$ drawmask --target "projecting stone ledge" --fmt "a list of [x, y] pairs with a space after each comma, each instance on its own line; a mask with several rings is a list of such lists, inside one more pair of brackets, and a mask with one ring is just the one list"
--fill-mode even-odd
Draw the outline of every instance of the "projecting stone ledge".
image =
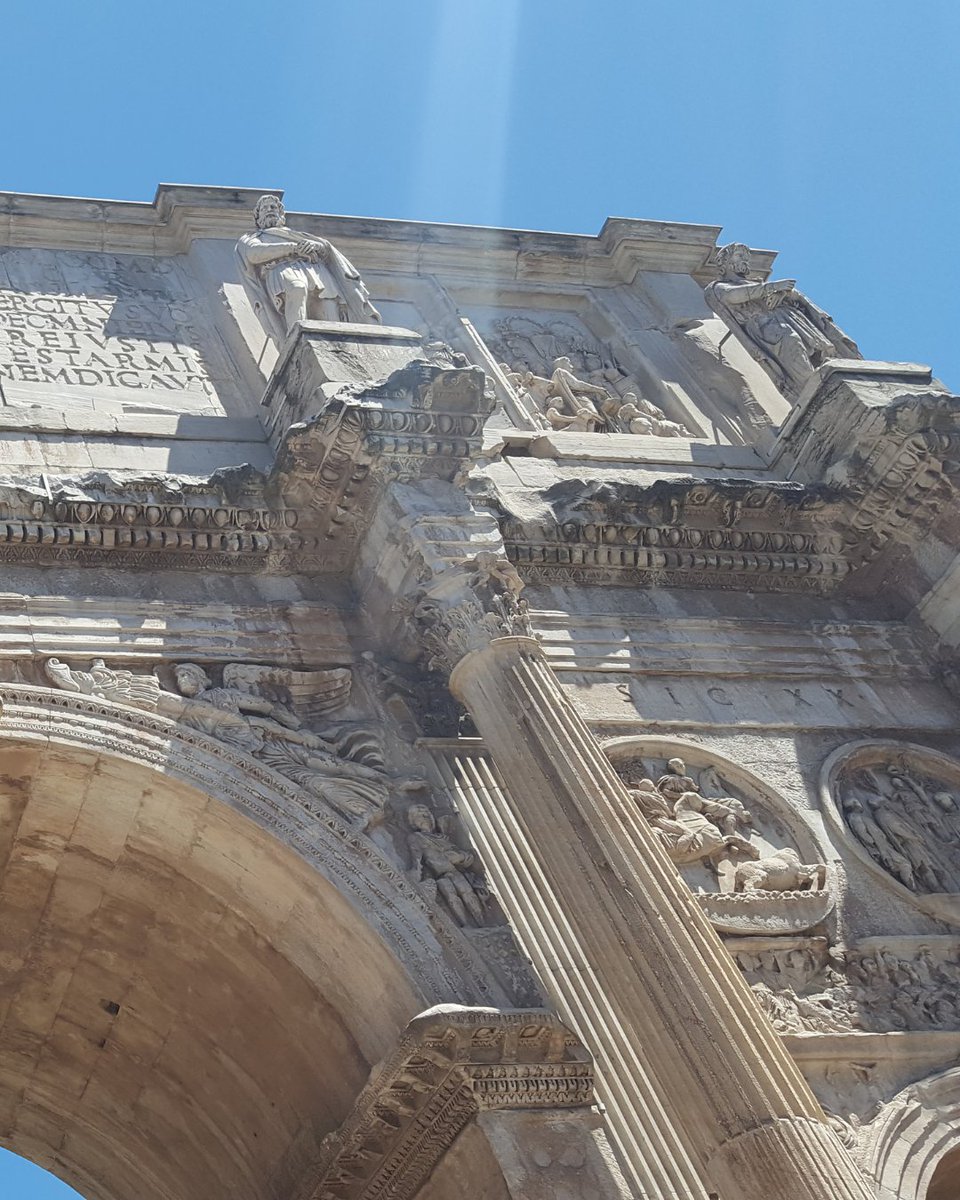
[[484, 423], [496, 404], [482, 371], [442, 345], [423, 346], [419, 336], [407, 330], [368, 325], [310, 322], [297, 326], [286, 343], [262, 402], [271, 411], [267, 426], [277, 454], [267, 493], [302, 512], [304, 521], [327, 537], [364, 528], [382, 486], [389, 480], [416, 482], [426, 479], [459, 480], [481, 453]]
[[[470, 1177], [470, 1156], [493, 1156], [503, 1175], [508, 1195], [525, 1198], [557, 1195], [553, 1187], [572, 1178], [598, 1200], [625, 1200], [629, 1193], [600, 1128], [593, 1102], [593, 1067], [589, 1053], [555, 1015], [542, 1010], [503, 1010], [440, 1005], [411, 1020], [394, 1053], [376, 1068], [343, 1127], [324, 1142], [325, 1159], [319, 1170], [319, 1181], [301, 1193], [305, 1200], [409, 1200], [447, 1156], [460, 1157], [451, 1170]], [[480, 1128], [480, 1145], [465, 1144], [458, 1136], [474, 1121]]]

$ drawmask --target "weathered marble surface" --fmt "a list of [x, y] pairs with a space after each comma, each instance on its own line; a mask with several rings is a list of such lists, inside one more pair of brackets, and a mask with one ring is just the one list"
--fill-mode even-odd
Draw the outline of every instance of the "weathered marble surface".
[[[929, 1145], [954, 1112], [948, 1068], [960, 1045], [950, 900], [959, 877], [945, 792], [960, 799], [955, 689], [960, 403], [918, 365], [833, 359], [821, 343], [778, 372], [738, 341], [703, 298], [718, 279], [715, 227], [611, 219], [595, 238], [291, 213], [293, 280], [340, 264], [300, 311], [245, 288], [236, 253], [260, 192], [164, 186], [152, 205], [0, 195], [0, 733], [0, 925], [10, 1002], [0, 1023], [0, 1133], [4, 1143], [62, 1168], [93, 1194], [308, 1199], [335, 1160], [339, 1195], [377, 1195], [363, 1165], [384, 1150], [381, 1125], [349, 1144], [351, 1113], [371, 1065], [404, 1045], [406, 1023], [427, 1005], [557, 1006], [597, 1056], [609, 1144], [550, 1016], [478, 1019], [475, 1038], [441, 1033], [395, 1075], [394, 1131], [453, 1080], [465, 1124], [434, 1122], [427, 1198], [551, 1193], [796, 1196], [888, 1194], [919, 1109]], [[563, 1098], [567, 1081], [576, 1104], [479, 1116], [484, 1096]], [[751, 254], [751, 302], [786, 291], [766, 282], [772, 255]], [[812, 321], [819, 310], [792, 288], [790, 304]], [[884, 745], [886, 757], [861, 761], [862, 742]], [[859, 834], [851, 797], [871, 811]]]

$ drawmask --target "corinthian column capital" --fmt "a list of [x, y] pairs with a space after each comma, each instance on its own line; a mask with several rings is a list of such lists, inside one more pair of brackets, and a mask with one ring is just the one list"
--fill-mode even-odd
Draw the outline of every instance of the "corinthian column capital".
[[487, 645], [491, 640], [511, 636], [532, 637], [526, 601], [522, 598], [523, 582], [507, 557], [499, 526], [493, 514], [474, 508], [460, 487], [442, 483], [413, 488], [399, 483], [390, 487], [382, 502], [360, 560], [357, 579], [368, 623], [377, 631], [382, 642], [409, 659], [422, 656], [428, 669], [448, 675], [466, 655]]
[[[509, 563], [479, 564], [474, 560], [463, 565], [469, 574], [466, 586], [470, 594], [454, 603], [425, 591], [413, 604], [411, 616], [429, 668], [449, 675], [468, 654], [485, 648], [492, 640], [505, 637], [533, 638], [527, 603], [519, 594], [522, 583]], [[501, 581], [499, 575], [510, 571], [515, 578], [515, 585]]]

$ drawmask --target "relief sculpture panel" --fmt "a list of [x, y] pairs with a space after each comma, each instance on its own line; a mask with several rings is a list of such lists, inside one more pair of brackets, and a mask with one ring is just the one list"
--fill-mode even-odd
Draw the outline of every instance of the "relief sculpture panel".
[[960, 960], [957, 939], [938, 935], [925, 938], [871, 938], [847, 947], [828, 947], [826, 938], [732, 939], [726, 944], [775, 1028], [782, 1033], [894, 1032], [950, 1030], [960, 1027]]
[[960, 826], [960, 762], [923, 747], [893, 742], [873, 741], [842, 748], [824, 764], [823, 793], [825, 813], [849, 847], [872, 871], [908, 901], [930, 914], [954, 924], [960, 923]]
[[784, 935], [811, 929], [823, 922], [834, 906], [834, 893], [826, 864], [821, 861], [812, 840], [787, 824], [775, 796], [741, 778], [733, 782], [724, 776], [724, 765], [708, 761], [702, 750], [692, 749], [701, 759], [697, 766], [687, 765], [691, 748], [683, 747], [686, 759], [669, 753], [669, 744], [655, 739], [619, 739], [605, 747], [631, 798], [657, 840], [691, 888], [705, 914], [718, 931], [729, 934]]
[[641, 387], [617, 362], [614, 354], [573, 318], [560, 317], [544, 322], [521, 314], [489, 320], [484, 339], [516, 394], [553, 429], [580, 432], [613, 432], [688, 438], [694, 436], [683, 424], [668, 419], [666, 412], [643, 395]]

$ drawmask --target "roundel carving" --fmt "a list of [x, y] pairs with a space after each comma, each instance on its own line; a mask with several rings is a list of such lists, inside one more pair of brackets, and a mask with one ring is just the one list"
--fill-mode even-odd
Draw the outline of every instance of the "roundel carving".
[[824, 764], [822, 786], [825, 814], [867, 867], [912, 903], [935, 917], [960, 925], [960, 761], [919, 745], [878, 740], [855, 743], [837, 750]]
[[741, 767], [695, 743], [647, 735], [614, 739], [604, 744], [605, 751], [654, 838], [677, 867], [709, 921], [722, 933], [746, 935], [795, 935], [820, 925], [834, 908], [835, 892], [831, 875], [807, 824], [771, 789]]

